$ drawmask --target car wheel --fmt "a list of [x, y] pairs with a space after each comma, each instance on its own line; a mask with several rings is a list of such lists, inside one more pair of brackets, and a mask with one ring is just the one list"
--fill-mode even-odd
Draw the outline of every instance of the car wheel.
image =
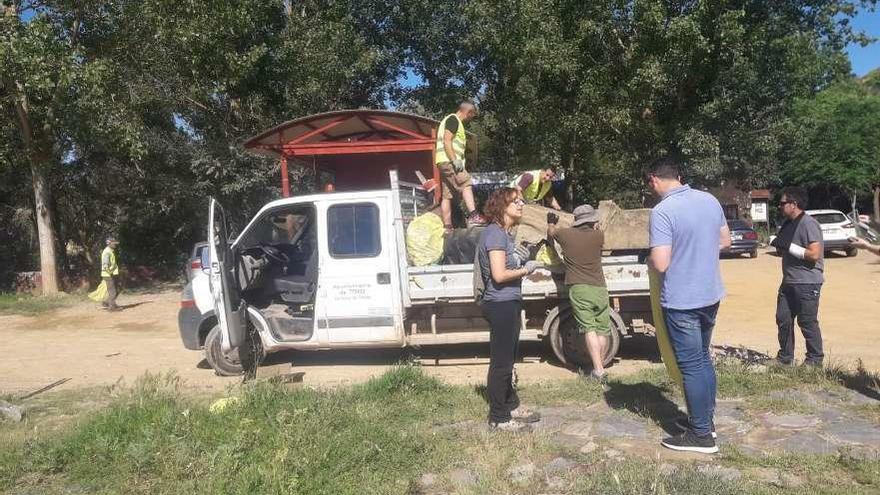
[[858, 252], [859, 251], [855, 248], [847, 248], [845, 252], [846, 256], [849, 257], [853, 257], [857, 256]]
[[225, 354], [221, 348], [221, 337], [219, 325], [215, 325], [207, 335], [204, 346], [205, 359], [219, 376], [237, 376], [243, 374], [243, 368], [237, 349]]
[[757, 258], [758, 254], [757, 249], [753, 249], [753, 250], [749, 252], [749, 257], [753, 259], [756, 258]]

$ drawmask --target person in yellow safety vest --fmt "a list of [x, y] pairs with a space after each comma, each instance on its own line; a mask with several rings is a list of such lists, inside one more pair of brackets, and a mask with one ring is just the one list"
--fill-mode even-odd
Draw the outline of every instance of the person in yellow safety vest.
[[532, 203], [548, 203], [548, 206], [556, 210], [561, 210], [560, 205], [552, 193], [552, 182], [556, 177], [554, 169], [549, 167], [543, 169], [532, 171], [522, 173], [511, 182], [510, 186], [519, 190], [526, 201]]
[[113, 237], [109, 237], [106, 241], [106, 246], [102, 252], [101, 257], [101, 277], [107, 288], [107, 294], [105, 298], [102, 302], [102, 306], [110, 311], [116, 311], [120, 310], [116, 303], [118, 292], [119, 268], [115, 251], [120, 243]]
[[464, 124], [474, 118], [477, 112], [474, 102], [466, 101], [460, 104], [456, 112], [448, 115], [442, 119], [437, 131], [435, 147], [435, 163], [441, 175], [441, 215], [447, 234], [452, 230], [452, 212], [451, 201], [454, 193], [460, 194], [463, 200], [468, 213], [467, 218], [467, 226], [485, 225], [486, 221], [482, 215], [477, 212], [473, 192], [473, 182], [465, 167], [466, 132]]

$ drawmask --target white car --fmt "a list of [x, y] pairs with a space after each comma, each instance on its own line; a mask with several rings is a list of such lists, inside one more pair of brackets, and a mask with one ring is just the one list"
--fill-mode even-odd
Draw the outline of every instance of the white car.
[[849, 238], [857, 236], [856, 228], [850, 219], [841, 211], [828, 209], [823, 209], [819, 210], [807, 210], [806, 213], [816, 219], [822, 228], [824, 248], [826, 253], [835, 250], [842, 250], [850, 257], [856, 256], [857, 252], [856, 248], [850, 246]]

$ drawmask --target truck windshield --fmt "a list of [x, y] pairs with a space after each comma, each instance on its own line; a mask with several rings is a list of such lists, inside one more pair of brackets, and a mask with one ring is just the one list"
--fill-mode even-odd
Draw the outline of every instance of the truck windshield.
[[296, 245], [308, 231], [313, 230], [313, 220], [314, 216], [312, 208], [299, 206], [271, 211], [260, 218], [246, 234], [240, 245], [243, 249], [260, 245], [277, 245], [281, 244]]

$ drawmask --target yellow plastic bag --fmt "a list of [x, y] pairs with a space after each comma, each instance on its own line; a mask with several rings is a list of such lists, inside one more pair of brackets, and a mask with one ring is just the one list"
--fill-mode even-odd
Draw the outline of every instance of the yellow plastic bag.
[[443, 258], [444, 244], [444, 228], [442, 220], [436, 213], [428, 212], [414, 218], [406, 229], [406, 246], [410, 264], [414, 266], [423, 266], [436, 264]]
[[88, 298], [96, 302], [102, 302], [106, 297], [108, 292], [106, 282], [102, 281], [93, 292], [88, 293]]
[[228, 407], [237, 405], [240, 403], [240, 399], [237, 397], [226, 397], [215, 400], [209, 407], [209, 412], [213, 414], [217, 414], [222, 412], [228, 408]]
[[543, 244], [535, 256], [535, 260], [548, 267], [560, 264], [563, 262], [556, 251], [554, 247], [548, 244]]

